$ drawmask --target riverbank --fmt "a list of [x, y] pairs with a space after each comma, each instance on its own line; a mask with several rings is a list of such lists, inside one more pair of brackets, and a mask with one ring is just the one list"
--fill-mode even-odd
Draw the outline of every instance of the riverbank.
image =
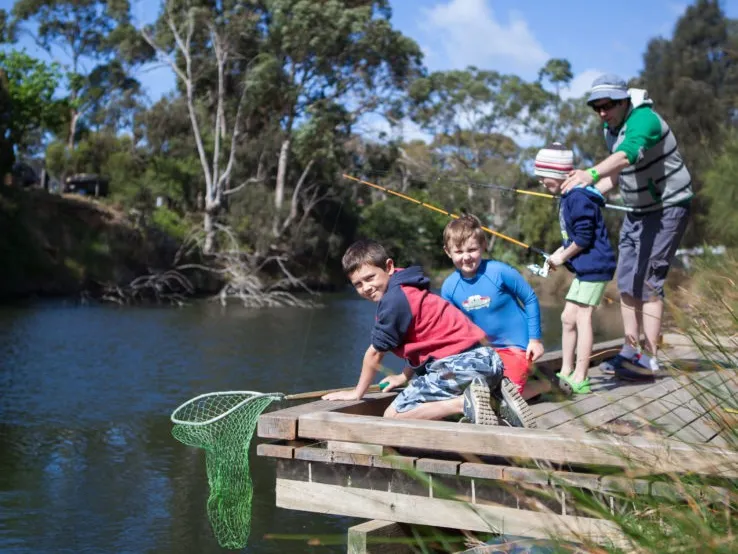
[[136, 227], [122, 213], [102, 203], [79, 196], [50, 194], [42, 190], [25, 190], [9, 187], [0, 187], [0, 262], [4, 270], [0, 273], [0, 298], [8, 299], [32, 296], [58, 296], [73, 295], [105, 285], [124, 285], [140, 275], [149, 274], [149, 270], [164, 269], [170, 266], [179, 245], [176, 241], [157, 229]]

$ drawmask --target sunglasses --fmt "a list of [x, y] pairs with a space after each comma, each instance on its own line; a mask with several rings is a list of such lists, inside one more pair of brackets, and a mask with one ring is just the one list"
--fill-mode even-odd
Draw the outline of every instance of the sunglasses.
[[613, 108], [618, 105], [623, 101], [620, 100], [611, 100], [607, 102], [599, 104], [594, 104], [590, 107], [597, 113], [604, 111], [609, 111]]

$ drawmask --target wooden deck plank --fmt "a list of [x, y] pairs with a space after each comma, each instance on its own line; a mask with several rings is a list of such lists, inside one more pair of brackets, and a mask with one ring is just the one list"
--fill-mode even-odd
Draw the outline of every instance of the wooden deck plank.
[[[631, 434], [649, 431], [656, 431], [672, 436], [704, 414], [706, 410], [699, 403], [701, 398], [709, 398], [710, 392], [722, 386], [714, 381], [713, 375], [707, 374], [696, 380], [689, 380], [679, 389], [643, 407], [639, 410], [625, 417], [613, 420], [614, 425], [629, 420], [630, 429], [626, 434]], [[704, 442], [711, 438], [712, 434], [702, 440]]]
[[262, 414], [259, 418], [257, 428], [257, 435], [262, 438], [292, 440], [298, 437], [297, 426], [299, 418], [302, 414], [324, 411], [344, 411], [348, 413], [359, 413], [376, 412], [383, 405], [388, 404], [395, 395], [382, 393], [373, 393], [365, 396], [363, 400], [347, 401], [328, 401], [322, 400], [300, 404], [295, 406]]
[[712, 415], [707, 412], [672, 435], [676, 439], [693, 443], [709, 443], [714, 437], [720, 433], [721, 429], [717, 427]]
[[601, 519], [572, 516], [565, 516], [486, 504], [473, 504], [463, 501], [403, 494], [386, 491], [351, 488], [335, 485], [278, 478], [276, 484], [276, 503], [278, 507], [326, 514], [327, 513], [360, 518], [373, 518], [406, 523], [484, 532], [493, 531], [509, 535], [548, 538], [554, 536], [572, 540], [588, 539], [600, 543], [612, 541], [622, 545], [624, 539], [616, 525]]
[[[639, 383], [626, 382], [613, 379], [610, 383], [610, 388], [593, 389], [593, 393], [586, 395], [581, 395], [583, 400], [572, 405], [564, 406], [557, 410], [548, 413], [538, 421], [540, 428], [553, 428], [570, 423], [578, 423], [573, 421], [591, 413], [597, 412], [626, 398], [631, 398], [637, 395], [652, 396], [663, 396], [663, 391], [671, 392], [682, 386], [672, 378], [665, 378], [655, 382]], [[579, 427], [587, 428], [586, 424]]]
[[257, 455], [267, 457], [292, 459], [294, 455], [294, 451], [295, 447], [291, 445], [268, 443], [262, 443], [257, 445]]
[[710, 374], [694, 377], [679, 376], [675, 378], [679, 387], [668, 394], [642, 406], [637, 410], [631, 411], [600, 425], [598, 429], [606, 432], [610, 431], [622, 436], [626, 436], [647, 431], [656, 431], [660, 428], [653, 423], [660, 419], [672, 418], [671, 414], [676, 411], [682, 419], [683, 425], [674, 428], [676, 420], [671, 421], [670, 427], [665, 427], [664, 432], [668, 435], [670, 431], [675, 431], [702, 415], [703, 411], [689, 415], [689, 409], [682, 408], [693, 400], [695, 394], [699, 394], [701, 384], [709, 383]]
[[701, 448], [698, 456], [694, 447], [674, 441], [636, 437], [623, 440], [613, 436], [594, 435], [573, 431], [562, 433], [550, 430], [468, 425], [439, 421], [403, 420], [351, 415], [332, 412], [323, 412], [300, 416], [300, 437], [321, 440], [338, 440], [375, 443], [389, 446], [453, 452], [469, 452], [481, 455], [551, 461], [556, 463], [606, 465], [620, 467], [641, 466], [644, 470], [684, 471], [738, 475], [738, 467], [731, 453], [719, 449]]
[[[535, 405], [531, 407], [538, 418], [546, 419], [550, 417], [552, 422], [557, 421], [561, 423], [570, 419], [561, 414], [553, 416], [553, 413], [562, 410], [568, 413], [580, 403], [595, 395], [607, 395], [613, 402], [620, 398], [628, 397], [663, 383], [673, 380], [670, 376], [654, 382], [635, 382], [619, 380], [613, 376], [603, 374], [596, 370], [589, 376], [592, 383], [592, 395], [576, 395], [572, 400], [563, 402], [544, 402], [542, 406]], [[580, 410], [581, 413], [587, 413], [587, 410]]]
[[647, 405], [666, 396], [684, 386], [675, 379], [668, 378], [659, 381], [641, 390], [635, 394], [614, 398], [612, 403], [575, 419], [556, 426], [556, 428], [567, 428], [571, 426], [576, 426], [585, 428], [587, 432], [596, 431], [602, 426], [614, 420], [642, 409]]

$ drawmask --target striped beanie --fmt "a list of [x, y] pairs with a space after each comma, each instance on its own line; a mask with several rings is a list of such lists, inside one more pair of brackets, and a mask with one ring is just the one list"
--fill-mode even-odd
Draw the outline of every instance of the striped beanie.
[[565, 148], [562, 144], [556, 142], [540, 150], [535, 157], [535, 166], [534, 171], [536, 176], [541, 177], [549, 177], [557, 179], [565, 179], [570, 171], [574, 170], [573, 159], [573, 151]]

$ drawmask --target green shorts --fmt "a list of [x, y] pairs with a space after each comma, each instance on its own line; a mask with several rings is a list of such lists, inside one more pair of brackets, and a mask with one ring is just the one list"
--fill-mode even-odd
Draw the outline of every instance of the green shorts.
[[585, 305], [598, 306], [603, 298], [608, 281], [581, 281], [575, 277], [565, 298], [565, 300]]

